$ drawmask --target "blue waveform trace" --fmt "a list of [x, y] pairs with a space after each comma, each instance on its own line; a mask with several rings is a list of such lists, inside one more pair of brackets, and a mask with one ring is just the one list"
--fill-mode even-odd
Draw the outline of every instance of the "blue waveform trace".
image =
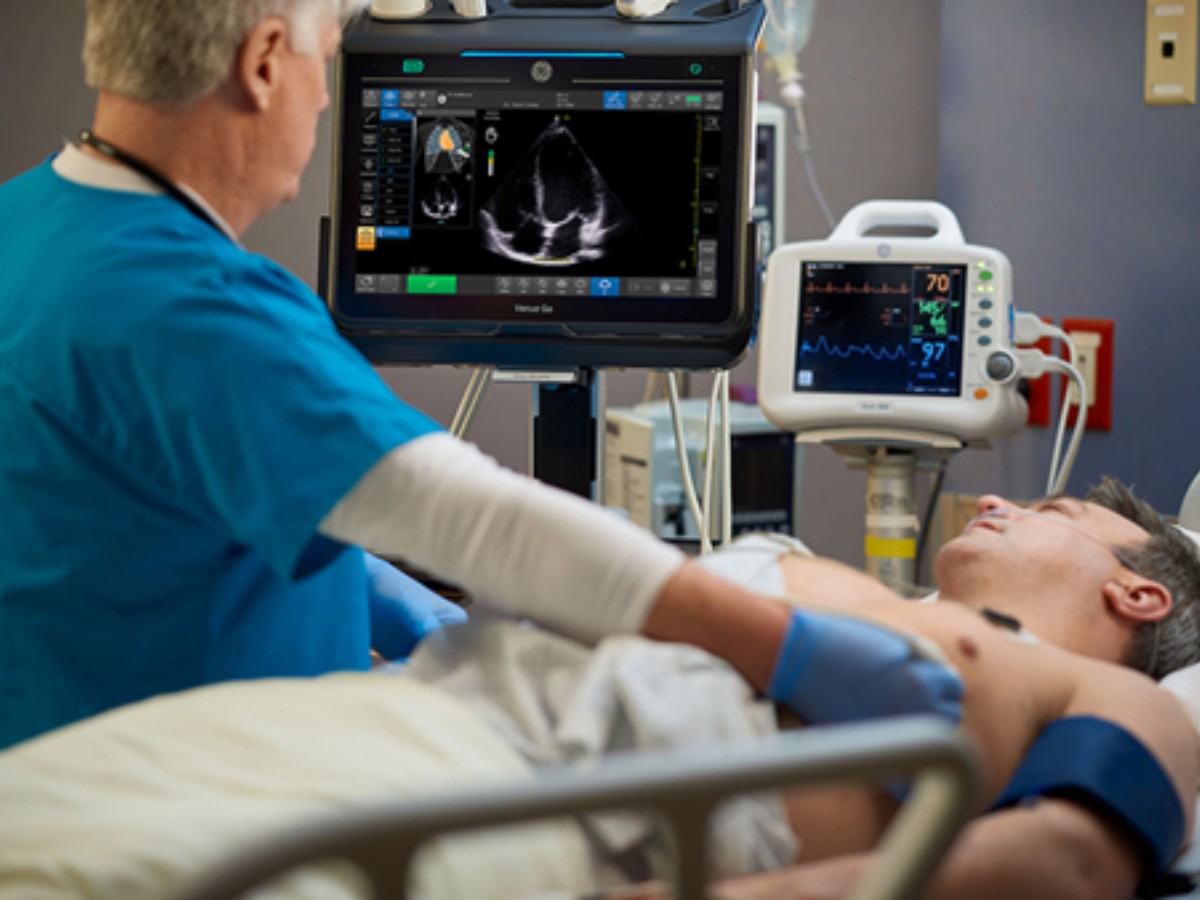
[[869, 344], [852, 344], [845, 348], [831, 344], [822, 335], [813, 345], [807, 341], [803, 341], [800, 348], [800, 355], [810, 354], [831, 356], [843, 359], [847, 359], [856, 354], [870, 357], [877, 361], [894, 361], [908, 357], [907, 349], [902, 344], [889, 348], [877, 348]]

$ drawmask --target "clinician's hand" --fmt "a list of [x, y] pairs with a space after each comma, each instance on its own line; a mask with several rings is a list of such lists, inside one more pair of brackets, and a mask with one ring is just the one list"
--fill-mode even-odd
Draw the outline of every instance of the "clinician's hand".
[[[683, 564], [665, 584], [642, 627], [643, 634], [654, 639], [694, 644], [728, 661], [756, 688], [792, 708], [803, 721], [824, 723], [918, 712], [934, 712], [956, 722], [961, 715], [962, 684], [956, 672], [930, 658], [922, 644], [884, 626], [854, 616], [849, 609], [844, 616], [827, 611], [799, 610], [783, 599], [748, 591], [690, 561]], [[823, 587], [832, 587], [837, 573], [827, 566], [824, 579], [813, 579]], [[807, 564], [817, 561], [806, 557], [791, 557]]]
[[805, 721], [824, 724], [918, 713], [938, 714], [956, 724], [962, 717], [963, 685], [958, 673], [947, 664], [930, 658], [937, 648], [923, 649], [920, 643], [888, 628], [859, 618], [806, 610], [794, 611], [767, 690], [768, 696], [789, 706]]
[[460, 606], [448, 601], [385, 561], [368, 553], [364, 553], [369, 597], [370, 625], [372, 648], [386, 659], [393, 660], [408, 656], [423, 637], [447, 625], [466, 621], [467, 615]]

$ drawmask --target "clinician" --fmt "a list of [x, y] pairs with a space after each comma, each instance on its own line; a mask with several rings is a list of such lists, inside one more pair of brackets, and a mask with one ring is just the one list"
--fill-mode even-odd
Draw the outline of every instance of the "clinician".
[[328, 97], [326, 75], [353, 0], [89, 0], [84, 54], [88, 84], [99, 90], [93, 123], [55, 157], [0, 187], [0, 723], [0, 748], [117, 705], [221, 679], [314, 674], [369, 666], [371, 646], [389, 656], [404, 655], [424, 633], [464, 614], [359, 548], [399, 555], [463, 586], [497, 598], [549, 603], [570, 596], [604, 629], [613, 624], [606, 597], [641, 610], [680, 577], [681, 555], [599, 510], [500, 469], [395, 396], [356, 352], [337, 335], [320, 300], [291, 274], [239, 245], [239, 237], [264, 213], [296, 195]]
[[[502, 468], [397, 398], [358, 353], [338, 335], [322, 302], [295, 277], [237, 242], [257, 218], [296, 194], [328, 96], [325, 73], [359, 0], [88, 0], [84, 55], [87, 82], [99, 92], [92, 124], [52, 158], [0, 188], [0, 748], [131, 701], [229, 678], [308, 675], [369, 667], [372, 644], [386, 655], [404, 654], [425, 632], [462, 616], [360, 548], [402, 559], [501, 607], [587, 641], [622, 630], [681, 640], [707, 638], [712, 652], [752, 650], [742, 673], [759, 684], [768, 680], [787, 624], [786, 607], [716, 577], [644, 531], [588, 502]], [[766, 615], [749, 628], [729, 629], [756, 602]]]

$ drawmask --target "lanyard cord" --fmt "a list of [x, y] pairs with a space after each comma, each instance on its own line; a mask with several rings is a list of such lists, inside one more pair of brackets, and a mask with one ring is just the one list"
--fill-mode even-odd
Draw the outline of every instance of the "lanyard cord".
[[159, 171], [140, 159], [118, 148], [95, 135], [87, 128], [79, 133], [79, 141], [139, 174], [157, 186], [188, 209], [193, 214], [213, 227], [224, 235], [225, 231], [202, 206]]

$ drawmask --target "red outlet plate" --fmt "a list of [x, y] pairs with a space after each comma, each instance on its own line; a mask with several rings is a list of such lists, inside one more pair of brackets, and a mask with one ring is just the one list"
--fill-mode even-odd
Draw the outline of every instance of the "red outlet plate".
[[[1027, 424], [1031, 426], [1049, 426], [1053, 404], [1053, 390], [1054, 380], [1050, 374], [1044, 374], [1038, 378], [1029, 380], [1027, 402], [1028, 411], [1027, 416]], [[1052, 355], [1051, 340], [1047, 338], [1041, 338], [1034, 346], [1048, 356]]]

